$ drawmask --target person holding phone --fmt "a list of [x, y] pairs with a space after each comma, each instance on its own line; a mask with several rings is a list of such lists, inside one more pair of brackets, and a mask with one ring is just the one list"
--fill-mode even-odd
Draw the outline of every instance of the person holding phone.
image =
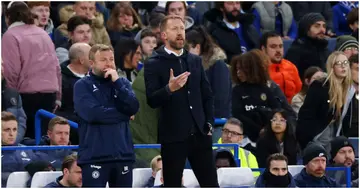
[[129, 81], [125, 78], [119, 77], [116, 68], [114, 58], [114, 52], [111, 47], [101, 44], [97, 44], [90, 49], [89, 56], [91, 70], [87, 76], [77, 81], [74, 86], [74, 108], [80, 119], [79, 126], [79, 141], [78, 164], [82, 169], [82, 173], [83, 187], [105, 187], [108, 181], [110, 187], [132, 187], [132, 167], [135, 157], [133, 144], [129, 126], [129, 119], [139, 110], [139, 103], [132, 89]]

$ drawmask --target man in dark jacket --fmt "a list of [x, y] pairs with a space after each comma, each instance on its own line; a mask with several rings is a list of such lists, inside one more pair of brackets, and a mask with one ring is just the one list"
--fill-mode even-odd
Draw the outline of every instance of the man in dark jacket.
[[267, 159], [267, 166], [263, 174], [259, 176], [259, 177], [256, 182], [255, 187], [263, 188], [266, 187], [272, 187], [276, 188], [283, 187], [287, 187], [291, 188], [296, 187], [295, 181], [294, 180], [292, 176], [288, 171], [288, 161], [287, 157], [281, 154], [278, 153], [270, 155]]
[[162, 38], [165, 42], [165, 46], [160, 47], [154, 56], [150, 57], [144, 68], [147, 102], [150, 107], [160, 109], [159, 127], [158, 139], [161, 144], [161, 153], [163, 164], [165, 187], [181, 187], [181, 176], [183, 171], [186, 158], [188, 158], [201, 187], [219, 187], [217, 180], [217, 176], [214, 162], [212, 154], [212, 140], [211, 136], [214, 122], [214, 102], [212, 92], [203, 67], [201, 58], [188, 52], [183, 49], [185, 41], [185, 26], [182, 18], [175, 15], [169, 15], [163, 19], [160, 25]]
[[63, 175], [59, 177], [54, 181], [46, 185], [45, 188], [52, 188], [71, 187], [73, 188], [78, 187], [82, 187], [82, 172], [81, 168], [77, 165], [76, 160], [77, 162], [77, 156], [75, 155], [70, 155], [66, 157], [65, 158], [62, 163], [62, 171]]
[[[351, 169], [351, 187], [359, 187], [358, 173], [359, 169], [359, 165], [357, 161], [355, 159], [355, 151], [353, 146], [351, 142], [347, 138], [343, 136], [341, 136], [334, 138], [331, 142], [331, 165], [329, 166], [338, 167], [350, 167]], [[340, 170], [342, 171], [329, 171], [328, 174], [331, 177], [336, 180], [345, 187], [346, 180], [346, 176], [345, 171]]]
[[309, 13], [316, 12], [321, 14], [326, 20], [327, 25], [326, 26], [327, 31], [326, 34], [331, 37], [335, 35], [333, 28], [333, 13], [332, 8], [330, 2], [306, 2], [302, 1], [300, 2], [286, 2], [290, 5], [294, 15], [294, 19], [298, 22], [300, 21], [303, 16]]
[[[48, 127], [47, 135], [43, 136], [41, 140], [39, 145], [54, 146], [65, 146], [70, 144], [69, 139], [70, 130], [70, 126], [65, 118], [59, 117], [55, 117], [50, 120]], [[51, 163], [53, 167], [54, 167], [58, 170], [62, 169], [61, 168], [62, 162], [65, 157], [73, 153], [73, 151], [69, 149], [59, 149], [55, 150], [47, 150], [41, 151], [37, 154], [43, 159]], [[26, 138], [22, 141], [22, 144], [31, 146], [35, 146], [36, 144], [35, 140]]]
[[246, 52], [254, 48], [258, 47], [259, 35], [253, 25], [254, 15], [250, 14], [246, 14], [242, 12], [240, 2], [233, 2], [229, 1], [227, 2], [216, 2], [215, 4], [216, 8], [210, 10], [204, 14], [205, 19], [211, 23], [208, 29], [209, 33], [217, 43], [225, 52], [227, 56], [228, 63], [230, 63], [233, 56]]
[[79, 140], [78, 163], [82, 169], [83, 187], [104, 187], [108, 181], [110, 187], [132, 187], [132, 166], [135, 159], [134, 150], [129, 125], [130, 117], [138, 111], [139, 107], [139, 103], [135, 96], [130, 84], [126, 78], [120, 78], [117, 73], [114, 58], [113, 48], [100, 44], [96, 44], [90, 49], [89, 56], [90, 62], [92, 69], [87, 76], [76, 82], [74, 86], [74, 108], [80, 119], [79, 126]]
[[[1, 187], [5, 187], [8, 176], [13, 172], [18, 171], [25, 171], [25, 166], [34, 161], [39, 159], [37, 155], [31, 150], [25, 150], [5, 151], [1, 150], [1, 180], [2, 178]], [[20, 146], [16, 141], [18, 127], [18, 123], [15, 116], [9, 112], [1, 112], [1, 143], [2, 147], [7, 146]]]
[[333, 179], [325, 175], [325, 171], [327, 162], [327, 155], [325, 149], [321, 146], [315, 143], [311, 143], [313, 144], [308, 145], [303, 152], [303, 163], [305, 166], [301, 172], [294, 177], [296, 184], [297, 187], [318, 187], [329, 188], [340, 187], [338, 183]]
[[7, 87], [5, 78], [4, 77], [4, 70], [2, 66], [1, 73], [2, 82], [1, 89], [1, 111], [5, 111], [10, 112], [16, 117], [18, 124], [18, 128], [16, 140], [16, 143], [19, 143], [24, 137], [26, 130], [26, 122], [27, 118], [24, 111], [22, 106], [22, 102], [20, 94], [14, 89], [10, 88]]
[[326, 28], [326, 24], [325, 19], [320, 13], [310, 13], [303, 16], [299, 22], [298, 31], [298, 36], [296, 40], [292, 43], [287, 53], [285, 58], [294, 64], [298, 69], [299, 75], [301, 79], [304, 75], [305, 70], [311, 66], [317, 66], [325, 70], [326, 61], [330, 53], [327, 47], [328, 43], [325, 37]]
[[[70, 47], [69, 52], [69, 56], [70, 60], [65, 61], [60, 65], [61, 69], [62, 77], [62, 106], [57, 110], [56, 114], [74, 122], [79, 122], [78, 117], [74, 113], [73, 91], [74, 85], [78, 80], [84, 77], [88, 72], [90, 68], [89, 57], [89, 53], [91, 46], [86, 43], [75, 43]], [[70, 140], [73, 145], [78, 145], [78, 129], [71, 127]]]

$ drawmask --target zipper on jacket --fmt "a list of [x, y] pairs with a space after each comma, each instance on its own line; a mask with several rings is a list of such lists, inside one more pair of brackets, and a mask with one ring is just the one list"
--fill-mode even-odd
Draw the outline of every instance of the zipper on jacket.
[[183, 72], [183, 68], [181, 58], [179, 58], [179, 62], [181, 71], [180, 74], [184, 73]]

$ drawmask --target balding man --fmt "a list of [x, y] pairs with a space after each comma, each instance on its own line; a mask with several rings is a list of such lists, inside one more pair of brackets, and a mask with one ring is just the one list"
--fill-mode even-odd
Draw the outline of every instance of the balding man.
[[[70, 47], [69, 52], [69, 59], [61, 64], [62, 80], [62, 90], [63, 94], [62, 99], [62, 107], [56, 112], [61, 116], [66, 118], [72, 121], [77, 121], [77, 116], [74, 115], [73, 93], [73, 89], [75, 82], [85, 76], [89, 70], [90, 66], [89, 59], [89, 53], [91, 46], [86, 43], [75, 43]], [[76, 136], [71, 135], [72, 144], [74, 144], [74, 138], [77, 140]]]

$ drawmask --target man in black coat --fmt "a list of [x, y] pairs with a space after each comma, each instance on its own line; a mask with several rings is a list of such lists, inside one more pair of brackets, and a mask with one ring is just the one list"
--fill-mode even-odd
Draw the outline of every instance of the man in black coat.
[[326, 61], [330, 53], [327, 47], [328, 43], [325, 37], [326, 27], [325, 18], [319, 13], [309, 13], [304, 15], [299, 22], [298, 31], [298, 36], [296, 40], [292, 44], [287, 52], [285, 59], [290, 61], [295, 64], [298, 69], [299, 74], [300, 78], [303, 78], [306, 69], [312, 66], [317, 66], [325, 70]]
[[230, 64], [232, 57], [239, 54], [244, 53], [258, 47], [259, 35], [253, 25], [254, 15], [250, 14], [244, 14], [241, 8], [240, 2], [235, 2], [229, 1], [227, 2], [215, 2], [215, 8], [212, 9], [205, 13], [204, 18], [211, 23], [208, 28], [208, 32], [217, 43], [225, 52], [227, 56], [228, 64]]
[[160, 25], [161, 37], [165, 43], [165, 46], [160, 47], [152, 57], [145, 64], [144, 68], [147, 102], [150, 107], [160, 109], [160, 113], [158, 133], [158, 140], [161, 145], [161, 154], [163, 163], [164, 179], [164, 187], [181, 187], [181, 180], [186, 158], [188, 158], [201, 187], [219, 187], [217, 179], [217, 175], [214, 160], [212, 154], [212, 133], [214, 121], [214, 102], [212, 92], [204, 71], [201, 58], [188, 52], [183, 49], [185, 41], [185, 27], [184, 22], [179, 16], [169, 15], [163, 19]]

